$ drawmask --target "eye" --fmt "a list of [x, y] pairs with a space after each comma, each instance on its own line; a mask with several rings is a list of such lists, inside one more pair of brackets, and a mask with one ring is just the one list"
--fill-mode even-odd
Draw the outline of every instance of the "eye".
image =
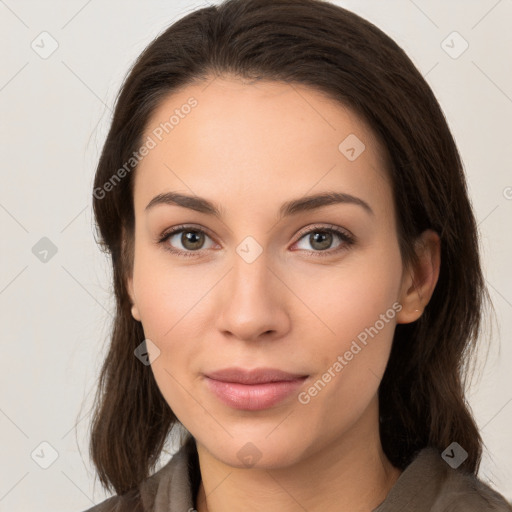
[[[302, 235], [296, 244], [298, 244], [303, 240], [313, 248], [313, 250], [299, 246], [299, 248], [311, 253], [315, 256], [320, 256], [320, 257], [332, 255], [344, 250], [346, 250], [355, 242], [355, 238], [350, 234], [344, 230], [336, 226], [328, 226], [330, 227], [320, 226], [315, 226], [304, 233]], [[336, 248], [332, 249], [330, 248], [333, 242], [337, 238], [342, 241]]]
[[[177, 226], [167, 231], [159, 238], [158, 243], [163, 244], [165, 249], [173, 253], [185, 256], [195, 256], [196, 253], [205, 248], [204, 245], [205, 237], [210, 238], [204, 230], [190, 226]], [[174, 247], [177, 244], [184, 248], [183, 249]]]
[[[330, 256], [344, 250], [347, 250], [351, 245], [355, 243], [355, 237], [348, 232], [337, 226], [329, 225], [328, 227], [321, 225], [302, 232], [299, 239], [294, 245], [300, 244], [303, 239], [307, 243], [311, 244], [312, 250], [302, 247], [298, 248], [318, 257]], [[212, 239], [203, 229], [188, 225], [181, 225], [172, 228], [163, 233], [156, 242], [163, 245], [165, 250], [180, 256], [191, 257], [195, 256], [203, 250], [212, 248], [212, 245], [205, 247], [205, 239]], [[333, 249], [330, 248], [333, 242], [337, 238], [342, 241], [339, 245]]]

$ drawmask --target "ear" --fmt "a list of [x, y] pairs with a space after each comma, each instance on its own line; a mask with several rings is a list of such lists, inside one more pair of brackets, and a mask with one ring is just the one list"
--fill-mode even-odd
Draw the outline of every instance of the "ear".
[[416, 266], [405, 269], [403, 274], [399, 300], [402, 308], [397, 315], [397, 323], [409, 323], [415, 321], [421, 316], [433, 293], [439, 277], [441, 244], [440, 237], [435, 231], [428, 229], [421, 234], [416, 241], [415, 248], [419, 260]]
[[[125, 227], [123, 225], [122, 232], [122, 248], [123, 268], [128, 275], [125, 278], [125, 285], [132, 305], [131, 312], [134, 319], [141, 322], [140, 314], [137, 306], [137, 302], [134, 290], [133, 279], [133, 264], [130, 264], [126, 258], [127, 254], [132, 254], [133, 259], [133, 244], [128, 241], [129, 239], [126, 233]], [[129, 268], [131, 270], [126, 270]]]
[[133, 285], [133, 275], [131, 275], [126, 279], [126, 283], [127, 289], [130, 299], [132, 305], [131, 312], [134, 319], [140, 322], [141, 320], [140, 314], [137, 306], [137, 302], [135, 297]]

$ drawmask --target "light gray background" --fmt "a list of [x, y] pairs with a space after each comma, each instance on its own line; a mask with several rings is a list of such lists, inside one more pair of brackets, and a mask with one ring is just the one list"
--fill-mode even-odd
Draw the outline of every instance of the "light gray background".
[[[129, 66], [148, 43], [176, 19], [207, 2], [156, 0], [144, 2], [85, 0], [57, 1], [0, 0], [0, 36], [3, 49], [0, 71], [0, 91], [2, 162], [0, 198], [1, 243], [0, 308], [2, 315], [2, 356], [0, 360], [0, 431], [1, 435], [0, 511], [82, 511], [106, 497], [96, 482], [88, 454], [89, 412], [97, 375], [103, 357], [113, 305], [110, 295], [110, 269], [94, 242], [91, 203], [93, 173], [111, 116], [112, 103]], [[512, 500], [512, 442], [510, 438], [512, 419], [512, 282], [509, 264], [512, 260], [510, 219], [512, 215], [511, 134], [512, 95], [511, 54], [512, 0], [445, 1], [407, 0], [348, 0], [336, 2], [368, 18], [395, 39], [409, 54], [436, 93], [455, 136], [465, 164], [471, 196], [479, 223], [486, 278], [496, 310], [499, 327], [492, 334], [486, 365], [467, 394], [487, 447], [479, 476]], [[31, 47], [32, 41], [42, 46], [40, 33], [46, 30], [59, 44], [57, 51], [44, 60]], [[50, 238], [58, 252], [43, 263], [31, 250], [42, 237]], [[470, 45], [457, 59], [450, 56], [462, 49], [463, 41], [448, 35], [456, 30]], [[45, 470], [39, 465], [51, 462], [54, 449], [59, 457]], [[487, 355], [485, 345], [480, 360]]]

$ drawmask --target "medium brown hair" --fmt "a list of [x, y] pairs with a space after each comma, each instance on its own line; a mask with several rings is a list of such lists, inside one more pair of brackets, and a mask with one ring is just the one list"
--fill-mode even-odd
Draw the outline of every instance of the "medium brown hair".
[[482, 274], [478, 244], [478, 234], [459, 153], [441, 109], [428, 84], [401, 48], [377, 27], [353, 13], [323, 0], [228, 0], [221, 4], [193, 11], [170, 26], [150, 44], [137, 59], [122, 86], [96, 172], [93, 204], [101, 245], [111, 254], [115, 297], [117, 306], [109, 350], [101, 371], [91, 435], [90, 453], [103, 486], [122, 494], [137, 487], [155, 467], [169, 433], [178, 420], [159, 391], [150, 366], [144, 366], [133, 354], [144, 338], [143, 326], [132, 318], [126, 278], [132, 272], [134, 235], [133, 177], [136, 167], [106, 192], [105, 185], [141, 145], [148, 120], [166, 96], [187, 85], [216, 76], [229, 75], [255, 80], [262, 79], [310, 86], [357, 113], [372, 129], [387, 151], [388, 168], [397, 218], [397, 232], [403, 264], [415, 263], [414, 241], [425, 229], [434, 229], [441, 238], [441, 268], [436, 288], [422, 316], [414, 323], [396, 325], [390, 358], [379, 388], [380, 432], [384, 452], [395, 466], [404, 469], [420, 449], [430, 445], [442, 451], [456, 440], [469, 454], [462, 467], [476, 474], [481, 460], [482, 440], [465, 398], [465, 375], [480, 332], [484, 299], [491, 303]]

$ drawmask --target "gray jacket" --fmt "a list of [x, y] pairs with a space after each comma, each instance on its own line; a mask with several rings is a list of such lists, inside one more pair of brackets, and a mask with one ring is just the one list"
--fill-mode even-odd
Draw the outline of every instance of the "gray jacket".
[[[477, 478], [458, 469], [452, 469], [434, 448], [424, 448], [402, 473], [382, 503], [372, 512], [512, 512], [512, 507], [503, 496]], [[198, 475], [197, 453], [194, 449], [185, 445], [175, 454], [167, 464], [143, 482], [139, 489], [122, 496], [113, 496], [84, 512], [195, 512], [194, 503], [197, 485], [192, 484], [194, 471]]]

